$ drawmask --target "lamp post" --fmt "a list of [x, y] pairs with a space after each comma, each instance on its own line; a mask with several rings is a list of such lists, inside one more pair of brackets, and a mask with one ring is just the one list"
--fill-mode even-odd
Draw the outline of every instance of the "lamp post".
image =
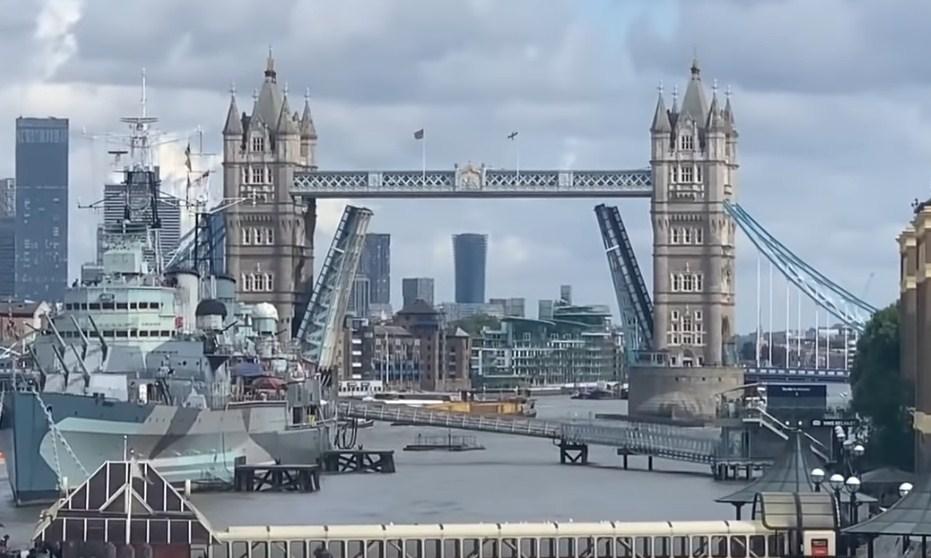
[[814, 485], [815, 492], [821, 492], [821, 485], [823, 482], [825, 477], [825, 473], [823, 469], [819, 468], [815, 468], [811, 470], [810, 475], [811, 480]]
[[[905, 497], [910, 493], [913, 488], [912, 483], [906, 481], [900, 484], [898, 488], [898, 492], [901, 498]], [[902, 549], [903, 553], [909, 548], [910, 544], [910, 537], [907, 535], [902, 535]]]
[[860, 488], [861, 482], [856, 476], [849, 476], [845, 482], [845, 488], [849, 494], [850, 500], [850, 524], [853, 525], [858, 522], [858, 512], [856, 495]]

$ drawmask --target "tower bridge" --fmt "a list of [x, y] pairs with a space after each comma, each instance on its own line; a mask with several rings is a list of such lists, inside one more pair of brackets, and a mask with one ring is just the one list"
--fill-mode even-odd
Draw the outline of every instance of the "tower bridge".
[[[251, 200], [230, 206], [223, 213], [222, 232], [210, 235], [210, 250], [221, 237], [227, 270], [237, 282], [238, 295], [246, 302], [270, 301], [284, 321], [295, 334], [311, 298], [317, 199], [332, 198], [642, 198], [651, 201], [653, 284], [648, 293], [617, 209], [600, 206], [596, 211], [617, 296], [629, 356], [640, 352], [651, 361], [660, 353], [665, 367], [730, 367], [736, 362], [734, 340], [736, 231], [745, 232], [758, 252], [820, 308], [853, 331], [861, 330], [875, 309], [842, 288], [789, 251], [738, 204], [738, 133], [730, 96], [720, 100], [716, 87], [708, 100], [697, 62], [693, 62], [684, 96], [672, 95], [670, 108], [660, 90], [650, 125], [649, 168], [624, 167], [614, 170], [497, 169], [467, 162], [451, 169], [365, 170], [320, 170], [316, 154], [318, 138], [307, 95], [301, 113], [291, 111], [287, 90], [279, 88], [274, 60], [269, 53], [260, 90], [253, 97], [252, 113], [240, 112], [233, 92], [224, 127], [224, 198]], [[196, 240], [179, 251], [178, 263], [187, 258], [203, 262]], [[786, 363], [766, 363], [806, 375], [811, 366], [793, 365]], [[327, 309], [329, 297], [316, 298], [313, 306], [317, 315]], [[329, 293], [349, 286], [329, 285]]]

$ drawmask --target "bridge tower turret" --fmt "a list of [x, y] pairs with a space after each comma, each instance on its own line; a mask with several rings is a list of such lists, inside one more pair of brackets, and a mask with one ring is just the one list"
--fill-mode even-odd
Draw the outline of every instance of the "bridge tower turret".
[[736, 132], [729, 97], [724, 108], [720, 107], [715, 86], [711, 102], [707, 104], [698, 64], [696, 60], [692, 65], [690, 78], [680, 108], [674, 95], [672, 110], [666, 110], [661, 92], [651, 127], [652, 148], [651, 161], [654, 189], [651, 206], [654, 241], [653, 249], [654, 349], [668, 352], [672, 366], [719, 366], [730, 363], [730, 345], [734, 332], [735, 283], [734, 278], [734, 247], [735, 225], [724, 209], [723, 201], [733, 199], [736, 193]]
[[252, 113], [239, 115], [234, 97], [231, 101], [224, 130], [224, 195], [228, 198], [248, 198], [225, 211], [227, 269], [237, 283], [237, 297], [245, 303], [272, 303], [278, 312], [283, 336], [289, 338], [306, 304], [312, 282], [315, 203], [295, 202], [290, 193], [295, 168], [315, 164], [314, 155], [317, 136], [310, 114], [309, 101], [305, 101], [304, 114], [292, 113], [289, 107], [287, 91], [279, 88], [274, 59], [269, 51], [261, 89], [255, 95]]

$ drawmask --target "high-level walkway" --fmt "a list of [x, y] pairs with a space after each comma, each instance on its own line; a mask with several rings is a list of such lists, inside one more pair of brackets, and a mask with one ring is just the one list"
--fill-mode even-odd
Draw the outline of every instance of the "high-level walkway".
[[340, 401], [339, 406], [339, 416], [402, 423], [420, 426], [429, 426], [549, 439], [562, 444], [597, 445], [614, 447], [628, 454], [663, 458], [697, 463], [714, 464], [721, 458], [720, 433], [715, 429], [684, 427], [629, 420], [611, 426], [576, 422], [565, 422], [528, 418], [488, 417], [395, 405], [349, 401]]

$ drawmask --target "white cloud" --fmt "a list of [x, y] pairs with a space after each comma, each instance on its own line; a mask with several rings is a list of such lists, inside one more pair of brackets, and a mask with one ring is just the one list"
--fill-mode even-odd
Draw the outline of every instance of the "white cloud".
[[[263, 3], [171, 0], [154, 3], [48, 0], [32, 11], [6, 0], [0, 56], [11, 62], [0, 76], [0, 120], [10, 132], [0, 134], [0, 175], [13, 174], [12, 124], [16, 115], [59, 115], [71, 118], [72, 275], [93, 248], [80, 234], [95, 217], [75, 208], [73, 202], [97, 199], [107, 166], [104, 143], [82, 139], [80, 132], [119, 131], [118, 117], [137, 110], [139, 69], [148, 68], [150, 106], [165, 130], [205, 129], [206, 151], [218, 153], [230, 82], [238, 83], [240, 109], [250, 110], [249, 92], [260, 82], [268, 44], [273, 44], [280, 76], [295, 92], [311, 86], [321, 168], [420, 168], [420, 150], [410, 133], [427, 128], [429, 166], [442, 169], [469, 160], [511, 167], [516, 156], [505, 134], [520, 130], [521, 168], [641, 168], [649, 161], [649, 125], [658, 80], [683, 86], [693, 49], [697, 48], [707, 75], [735, 85], [734, 101], [741, 138], [741, 203], [800, 255], [856, 292], [871, 271], [876, 273], [868, 298], [881, 305], [896, 294], [895, 232], [908, 217], [908, 201], [927, 195], [926, 162], [931, 156], [931, 73], [924, 57], [928, 4], [868, 2], [652, 2], [639, 5], [602, 0], [590, 2], [516, 0], [512, 2], [408, 0], [390, 3], [359, 0], [281, 0], [272, 11]], [[458, 232], [487, 232], [491, 240], [488, 294], [552, 299], [561, 283], [574, 283], [579, 300], [616, 304], [592, 208], [600, 200], [502, 201], [353, 200], [376, 210], [370, 230], [392, 234], [394, 300], [399, 304], [400, 278], [415, 275], [435, 276], [439, 300], [453, 297], [451, 235]], [[749, 330], [755, 318], [755, 258], [747, 242], [741, 242], [738, 255], [739, 329]], [[651, 271], [648, 204], [624, 200], [621, 209], [648, 284]], [[316, 252], [318, 263], [324, 256], [346, 201], [319, 201]], [[161, 153], [165, 174], [178, 188], [183, 162], [176, 145]], [[210, 184], [219, 190], [219, 174]]]
[[41, 57], [39, 61], [42, 77], [48, 79], [55, 75], [56, 71], [74, 55], [77, 49], [77, 41], [72, 29], [81, 19], [83, 4], [82, 0], [46, 0], [37, 18], [35, 36], [40, 45]]

